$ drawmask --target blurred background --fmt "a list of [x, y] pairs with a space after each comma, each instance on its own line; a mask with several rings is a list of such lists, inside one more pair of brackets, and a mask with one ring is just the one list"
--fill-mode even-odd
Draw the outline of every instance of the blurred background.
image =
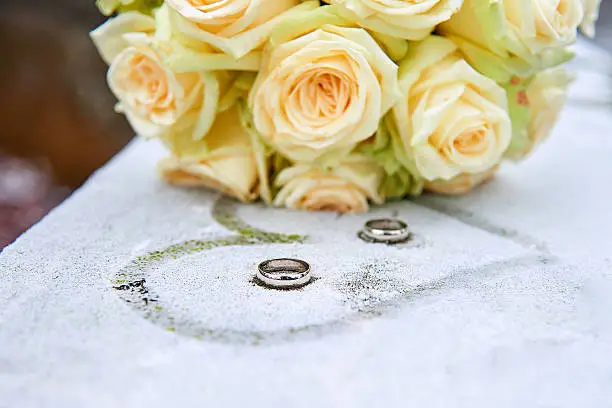
[[[88, 178], [94, 171], [105, 163], [131, 140], [133, 133], [121, 115], [113, 113], [114, 99], [108, 90], [105, 81], [106, 66], [99, 58], [87, 34], [103, 21], [92, 0], [0, 0], [0, 250], [66, 198]], [[612, 0], [603, 0], [597, 42], [612, 52]]]

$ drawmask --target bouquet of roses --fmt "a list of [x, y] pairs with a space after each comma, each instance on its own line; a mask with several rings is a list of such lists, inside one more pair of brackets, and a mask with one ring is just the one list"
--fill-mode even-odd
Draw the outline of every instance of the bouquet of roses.
[[600, 0], [325, 0], [98, 0], [98, 8], [111, 19], [90, 33], [102, 57], [109, 65], [108, 84], [119, 101], [115, 110], [124, 114], [140, 137], [161, 139], [171, 155], [158, 163], [161, 176], [172, 184], [214, 188], [245, 202], [261, 198], [266, 203], [300, 209], [348, 212], [368, 210], [368, 202], [381, 203], [388, 199], [419, 195], [424, 191], [446, 194], [462, 194], [491, 178], [503, 160], [521, 160], [548, 136], [564, 105], [571, 76], [560, 66], [573, 57], [570, 45], [576, 41], [578, 28], [592, 37]]

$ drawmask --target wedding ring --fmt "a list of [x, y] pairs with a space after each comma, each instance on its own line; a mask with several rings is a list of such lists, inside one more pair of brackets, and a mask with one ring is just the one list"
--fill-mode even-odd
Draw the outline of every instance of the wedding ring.
[[272, 288], [285, 289], [293, 289], [303, 287], [311, 281], [311, 275], [310, 266], [307, 262], [297, 259], [282, 258], [267, 260], [258, 265], [257, 277], [264, 285]]
[[363, 230], [358, 234], [360, 238], [368, 242], [381, 243], [399, 243], [404, 242], [410, 239], [411, 233], [406, 223], [397, 219], [392, 219], [385, 218], [381, 219], [374, 219], [367, 222], [366, 223]]

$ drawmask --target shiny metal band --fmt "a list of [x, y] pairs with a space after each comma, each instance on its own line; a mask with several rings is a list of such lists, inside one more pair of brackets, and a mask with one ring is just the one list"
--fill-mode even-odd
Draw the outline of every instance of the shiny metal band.
[[297, 259], [282, 258], [267, 260], [259, 264], [257, 274], [257, 278], [265, 285], [273, 288], [286, 289], [290, 289], [302, 287], [309, 283], [312, 277], [311, 275], [310, 266], [307, 262]]
[[359, 237], [369, 242], [384, 243], [398, 243], [407, 241], [412, 236], [407, 224], [400, 220], [383, 218], [371, 220], [366, 223], [363, 230], [359, 233]]

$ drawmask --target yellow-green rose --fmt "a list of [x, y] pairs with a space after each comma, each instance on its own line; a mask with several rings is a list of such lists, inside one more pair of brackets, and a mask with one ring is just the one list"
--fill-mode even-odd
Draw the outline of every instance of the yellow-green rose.
[[385, 201], [379, 192], [383, 176], [383, 170], [370, 159], [363, 156], [354, 155], [346, 158], [340, 164], [328, 169], [317, 168], [306, 164], [299, 164], [285, 169], [275, 178], [275, 185], [281, 189], [274, 201], [274, 205], [294, 209], [314, 211], [330, 211], [343, 213], [352, 212], [364, 212], [368, 210], [368, 199], [379, 204]]
[[[136, 132], [146, 138], [163, 138], [174, 132], [173, 127], [189, 128], [191, 132], [190, 137], [195, 140], [203, 138], [212, 124], [216, 113], [220, 90], [219, 82], [216, 75], [210, 72], [175, 73], [166, 63], [167, 57], [176, 51], [173, 43], [156, 37], [151, 31], [153, 20], [140, 14], [133, 12], [122, 14], [109, 21], [92, 33], [92, 38], [103, 56], [110, 64], [107, 77], [110, 88], [119, 101], [115, 109], [124, 114]], [[142, 28], [144, 32], [134, 32]]]
[[567, 100], [568, 94], [568, 88], [574, 78], [564, 69], [558, 69], [543, 72], [538, 74], [527, 90], [527, 96], [531, 110], [528, 128], [528, 132], [532, 141], [537, 144], [547, 139], [557, 121], [559, 116], [563, 109]]
[[340, 15], [356, 23], [361, 26], [376, 32], [394, 37], [412, 40], [422, 40], [432, 32], [436, 26], [449, 19], [461, 6], [464, 0], [412, 0], [408, 1], [402, 0], [324, 0], [336, 6]]
[[285, 156], [297, 162], [307, 162], [324, 157], [336, 159], [349, 153], [357, 144], [373, 135], [381, 118], [392, 106], [399, 96], [397, 80], [397, 66], [381, 49], [368, 33], [360, 28], [347, 28], [328, 25], [277, 45], [266, 47], [263, 65], [250, 94], [249, 103], [255, 126], [264, 141]]
[[[583, 18], [582, 0], [464, 0], [464, 6], [450, 20], [440, 26], [440, 33], [451, 38], [457, 43], [472, 65], [482, 72], [500, 82], [507, 82], [496, 75], [498, 70], [503, 69], [510, 71], [510, 75], [526, 77], [540, 70], [558, 65], [570, 59], [573, 55], [566, 47], [576, 41], [578, 28]], [[494, 57], [500, 60], [494, 63]]]
[[425, 190], [432, 193], [447, 195], [461, 195], [469, 192], [475, 188], [491, 180], [498, 169], [497, 166], [485, 172], [472, 174], [466, 173], [459, 175], [450, 180], [441, 180], [429, 181], [425, 183]]
[[96, 0], [96, 4], [102, 14], [109, 16], [116, 12], [120, 12], [137, 11], [145, 13], [149, 13], [163, 3], [163, 0]]
[[258, 195], [258, 172], [255, 153], [251, 145], [251, 139], [246, 130], [242, 127], [236, 104], [233, 108], [219, 114], [209, 132], [204, 147], [204, 141], [192, 142], [188, 145], [170, 145], [174, 150], [174, 155], [161, 161], [158, 166], [161, 175], [167, 182], [178, 185], [192, 187], [204, 187], [217, 190], [243, 201], [249, 201], [255, 199]]
[[231, 55], [234, 59], [239, 59], [251, 51], [262, 46], [269, 37], [271, 31], [284, 15], [297, 5], [298, 7], [293, 11], [316, 7], [311, 1], [300, 5], [300, 0], [166, 0], [166, 5], [172, 9], [173, 24], [177, 30], [192, 39]]
[[591, 38], [595, 37], [595, 24], [599, 17], [599, 11], [601, 3], [601, 0], [582, 0], [583, 4], [584, 12], [584, 17], [580, 27], [582, 32], [587, 36]]
[[125, 37], [126, 33], [129, 36], [134, 33], [143, 33], [153, 35], [156, 30], [156, 22], [154, 18], [137, 12], [127, 12], [110, 19], [90, 33], [90, 35], [100, 55], [105, 62], [110, 65], [120, 53], [130, 46]]
[[477, 72], [462, 58], [453, 42], [441, 37], [432, 36], [423, 42], [413, 45], [408, 55], [400, 64], [400, 84], [404, 97], [394, 106], [393, 113], [397, 130], [394, 134], [394, 149], [400, 163], [417, 175], [429, 181], [440, 179], [449, 180], [463, 173], [475, 174], [487, 171], [498, 164], [509, 145], [512, 135], [511, 124], [508, 112], [506, 92], [497, 83]]
[[535, 147], [548, 138], [557, 122], [567, 100], [569, 86], [574, 79], [563, 67], [538, 73], [534, 78], [521, 82], [517, 81], [508, 86], [509, 101], [512, 117], [514, 134], [511, 145], [505, 156], [511, 159], [520, 159], [532, 152]]

